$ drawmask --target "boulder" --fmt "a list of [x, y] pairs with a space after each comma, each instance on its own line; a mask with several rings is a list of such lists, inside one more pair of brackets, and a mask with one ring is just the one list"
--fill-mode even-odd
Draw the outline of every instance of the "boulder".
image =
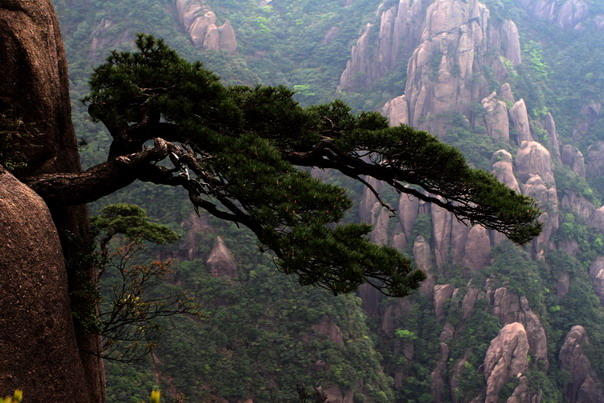
[[390, 100], [386, 103], [382, 109], [382, 114], [388, 118], [390, 126], [396, 126], [402, 124], [409, 124], [408, 107], [405, 94]]
[[199, 0], [176, 0], [176, 6], [179, 18], [190, 39], [194, 45], [205, 49], [218, 50], [224, 50], [232, 53], [236, 51], [237, 47], [236, 35], [231, 23], [227, 20], [223, 25], [217, 25], [217, 15], [205, 4]]
[[520, 188], [513, 169], [513, 157], [507, 150], [497, 150], [491, 159], [491, 171], [496, 178], [511, 189], [517, 192], [520, 192]]
[[482, 100], [482, 105], [485, 110], [485, 121], [488, 135], [497, 142], [502, 142], [509, 143], [509, 123], [507, 107], [505, 102], [498, 100], [496, 92], [494, 92]]
[[562, 347], [559, 354], [559, 360], [560, 368], [570, 374], [570, 379], [564, 386], [564, 397], [566, 402], [580, 402], [593, 403], [600, 402], [604, 393], [604, 389], [583, 347], [589, 345], [589, 340], [586, 329], [582, 326], [576, 324], [569, 332], [566, 336]]
[[79, 402], [97, 402], [88, 391], [83, 368], [80, 361], [72, 319], [67, 284], [67, 277], [59, 237], [47, 206], [39, 196], [0, 166], [0, 243], [3, 247], [0, 257], [0, 292], [3, 308], [0, 317], [0, 385], [3, 395], [18, 389], [23, 389], [26, 401]]
[[516, 140], [517, 144], [520, 145], [525, 141], [529, 142], [533, 140], [531, 133], [526, 105], [523, 99], [521, 99], [515, 103], [509, 111], [510, 119], [515, 130], [517, 135]]
[[548, 185], [553, 185], [555, 182], [553, 171], [553, 165], [550, 153], [543, 145], [535, 141], [527, 141], [521, 143], [515, 159], [517, 176], [522, 182], [527, 182], [532, 176], [537, 175]]
[[583, 154], [575, 147], [569, 144], [562, 146], [560, 151], [560, 155], [561, 161], [564, 165], [568, 166], [574, 173], [581, 177], [586, 177], [586, 169]]
[[526, 331], [521, 323], [515, 322], [506, 325], [501, 329], [497, 337], [491, 341], [490, 345], [486, 353], [484, 361], [484, 373], [487, 385], [485, 403], [494, 403], [498, 402], [498, 394], [502, 387], [510, 380], [514, 377], [520, 377], [528, 368], [528, 358], [529, 346]]
[[547, 349], [547, 337], [543, 326], [540, 321], [539, 316], [530, 309], [527, 298], [518, 296], [505, 287], [501, 287], [494, 290], [489, 288], [487, 291], [487, 296], [490, 300], [493, 308], [493, 314], [499, 318], [502, 325], [514, 322], [521, 323], [526, 331], [531, 353], [535, 359], [539, 360], [544, 367], [548, 368]]

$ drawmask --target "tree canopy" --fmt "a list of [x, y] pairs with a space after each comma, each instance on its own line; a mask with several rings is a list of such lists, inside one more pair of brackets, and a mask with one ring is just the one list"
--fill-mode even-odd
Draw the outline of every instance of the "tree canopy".
[[372, 228], [366, 224], [338, 224], [352, 204], [344, 189], [320, 181], [310, 176], [302, 167], [334, 169], [368, 186], [380, 200], [379, 196], [363, 177], [369, 176], [385, 182], [398, 192], [409, 194], [450, 211], [461, 221], [500, 231], [516, 243], [525, 243], [540, 232], [539, 210], [532, 199], [512, 191], [489, 174], [469, 167], [460, 152], [427, 133], [407, 126], [388, 127], [386, 119], [376, 112], [353, 113], [342, 101], [304, 108], [293, 99], [294, 92], [284, 87], [266, 87], [226, 86], [199, 62], [191, 63], [180, 57], [160, 40], [142, 34], [137, 37], [135, 52], [112, 52], [105, 63], [96, 68], [90, 80], [91, 91], [85, 99], [92, 117], [106, 126], [113, 139], [107, 161], [80, 174], [48, 174], [29, 178], [26, 182], [46, 199], [47, 203], [79, 204], [93, 201], [138, 180], [185, 188], [196, 210], [203, 209], [217, 217], [247, 226], [255, 233], [262, 247], [273, 251], [280, 271], [298, 274], [301, 284], [319, 285], [335, 293], [350, 292], [362, 283], [369, 283], [387, 295], [402, 296], [418, 286], [424, 275], [404, 256], [393, 248], [372, 244], [366, 236]]

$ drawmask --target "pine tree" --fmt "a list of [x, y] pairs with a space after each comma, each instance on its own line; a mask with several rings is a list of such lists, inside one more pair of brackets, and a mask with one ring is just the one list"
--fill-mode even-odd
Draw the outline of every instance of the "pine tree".
[[[25, 179], [50, 204], [79, 204], [93, 201], [138, 180], [185, 188], [196, 211], [201, 208], [219, 218], [245, 225], [253, 231], [263, 247], [273, 251], [280, 271], [298, 274], [301, 284], [319, 285], [337, 294], [351, 291], [361, 284], [369, 283], [388, 295], [403, 296], [418, 286], [424, 275], [395, 249], [370, 243], [367, 236], [372, 228], [366, 224], [338, 224], [352, 204], [343, 189], [312, 178], [302, 167], [333, 169], [368, 186], [381, 202], [379, 195], [363, 178], [369, 176], [385, 182], [399, 193], [406, 193], [446, 209], [462, 221], [500, 231], [516, 243], [525, 243], [540, 232], [539, 211], [532, 199], [514, 192], [487, 173], [469, 167], [460, 152], [425, 132], [406, 126], [389, 127], [385, 118], [376, 112], [352, 113], [347, 105], [337, 100], [328, 104], [303, 108], [293, 98], [294, 92], [284, 87], [266, 87], [226, 86], [199, 62], [191, 63], [180, 57], [160, 40], [142, 34], [136, 39], [136, 52], [113, 52], [104, 64], [96, 68], [90, 80], [91, 91], [85, 100], [92, 118], [106, 126], [113, 138], [107, 161], [83, 173], [42, 175]], [[151, 139], [155, 143], [152, 148], [143, 146]]]

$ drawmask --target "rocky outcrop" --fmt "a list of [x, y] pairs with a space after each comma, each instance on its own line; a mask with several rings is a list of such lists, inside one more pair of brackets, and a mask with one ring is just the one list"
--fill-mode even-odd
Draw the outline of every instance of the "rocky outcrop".
[[499, 150], [492, 155], [491, 162], [492, 166], [491, 171], [496, 178], [511, 189], [517, 192], [520, 192], [520, 188], [513, 169], [513, 157], [507, 150]]
[[501, 99], [510, 104], [511, 105], [515, 104], [515, 99], [512, 92], [511, 87], [509, 83], [505, 83], [501, 86], [500, 91], [500, 93]]
[[351, 56], [340, 78], [338, 91], [371, 85], [388, 71], [395, 68], [408, 58], [412, 51], [417, 45], [422, 31], [425, 9], [430, 0], [401, 0], [397, 3], [388, 6], [383, 3], [377, 9], [375, 22], [364, 26], [351, 52]]
[[0, 388], [5, 395], [16, 389], [24, 389], [26, 399], [33, 401], [56, 401], [89, 402], [96, 401], [89, 395], [82, 365], [79, 358], [71, 314], [67, 285], [67, 278], [58, 235], [48, 209], [41, 198], [0, 166], [0, 243], [3, 247], [0, 257], [0, 293], [3, 306], [0, 322]]
[[177, 0], [176, 4], [179, 18], [190, 39], [194, 45], [205, 49], [216, 50], [224, 50], [230, 52], [235, 52], [237, 48], [237, 43], [235, 31], [228, 20], [221, 25], [217, 25], [217, 16], [209, 7], [199, 0]]
[[528, 378], [524, 376], [518, 377], [519, 381], [519, 385], [515, 388], [510, 397], [509, 396], [505, 403], [540, 403], [542, 395], [543, 394], [541, 390], [535, 390], [530, 387]]
[[578, 29], [582, 27], [578, 24], [588, 16], [589, 12], [587, 3], [583, 0], [566, 0], [562, 5], [559, 10], [557, 21], [558, 25], [563, 29], [569, 29], [571, 28]]
[[199, 243], [204, 235], [212, 232], [212, 230], [205, 215], [198, 215], [193, 212], [189, 216], [189, 218], [182, 223], [181, 226], [186, 233], [179, 244], [179, 257], [186, 260], [193, 260], [203, 257], [199, 247]]
[[531, 134], [527, 110], [526, 105], [523, 99], [521, 99], [513, 105], [509, 112], [511, 122], [516, 132], [516, 142], [519, 146], [525, 141], [532, 141], [533, 139]]
[[434, 303], [435, 315], [437, 319], [441, 319], [445, 313], [450, 300], [455, 290], [455, 284], [443, 284], [441, 285], [436, 285], [434, 288]]
[[604, 141], [598, 141], [588, 146], [586, 158], [587, 164], [586, 169], [588, 175], [592, 177], [596, 177], [604, 174]]
[[527, 182], [532, 176], [538, 176], [549, 185], [554, 184], [553, 165], [550, 153], [543, 145], [535, 141], [527, 141], [520, 144], [520, 148], [515, 157], [517, 177], [523, 182]]
[[474, 271], [477, 271], [487, 266], [490, 261], [491, 246], [488, 232], [483, 226], [473, 226], [468, 233], [463, 256], [463, 265], [468, 268]]
[[596, 210], [594, 204], [582, 197], [577, 195], [571, 191], [567, 191], [561, 199], [560, 204], [561, 209], [565, 209], [573, 211], [579, 215], [582, 219], [589, 223], [590, 219]]
[[522, 188], [523, 194], [532, 197], [537, 201], [542, 213], [540, 220], [543, 224], [543, 229], [541, 234], [533, 241], [534, 248], [534, 252], [538, 253], [546, 247], [554, 247], [551, 238], [552, 234], [559, 226], [559, 203], [553, 171], [553, 165], [550, 153], [544, 146], [537, 142], [533, 141], [526, 141], [522, 143], [516, 155], [516, 170], [518, 178], [523, 182]]
[[603, 307], [604, 305], [604, 256], [599, 256], [590, 266], [589, 272], [592, 282], [593, 287], [596, 294], [599, 298]]
[[505, 325], [500, 331], [497, 337], [491, 341], [484, 360], [484, 373], [487, 385], [485, 403], [494, 403], [498, 401], [498, 396], [499, 392], [504, 385], [514, 377], [520, 377], [528, 368], [528, 358], [529, 346], [526, 331], [521, 323], [516, 322]]
[[494, 92], [482, 100], [482, 105], [485, 110], [485, 121], [488, 135], [495, 141], [507, 143], [509, 142], [509, 123], [507, 107], [505, 102], [497, 99], [497, 94]]
[[387, 102], [382, 109], [382, 114], [388, 118], [390, 126], [396, 126], [400, 124], [409, 124], [408, 105], [405, 94], [400, 96], [392, 99]]
[[331, 386], [324, 391], [326, 398], [326, 402], [341, 403], [354, 403], [354, 392], [349, 390], [343, 390], [338, 386]]
[[559, 136], [557, 132], [556, 127], [555, 121], [551, 113], [547, 113], [542, 120], [542, 124], [543, 128], [547, 132], [548, 136], [548, 142], [547, 146], [552, 156], [556, 161], [560, 161], [560, 151]]
[[560, 151], [560, 155], [561, 161], [564, 165], [568, 166], [574, 173], [581, 177], [586, 177], [586, 171], [584, 159], [583, 154], [575, 147], [569, 144], [562, 146]]
[[539, 218], [543, 225], [541, 234], [533, 241], [534, 251], [540, 253], [545, 248], [553, 248], [554, 246], [551, 241], [553, 232], [559, 228], [559, 211], [557, 191], [554, 185], [549, 185], [538, 175], [532, 175], [528, 181], [523, 185], [523, 193], [528, 196], [534, 198], [537, 202], [542, 212]]
[[493, 290], [488, 287], [487, 294], [493, 308], [493, 314], [499, 318], [502, 325], [517, 322], [522, 324], [527, 336], [531, 354], [544, 368], [548, 368], [547, 349], [547, 337], [543, 326], [537, 314], [530, 309], [527, 298], [518, 296], [505, 287], [501, 287]]
[[232, 253], [225, 244], [223, 237], [217, 236], [215, 244], [206, 262], [208, 268], [211, 275], [215, 277], [226, 277], [232, 279], [238, 279], [238, 271], [235, 259]]
[[560, 368], [570, 374], [570, 380], [564, 387], [564, 395], [565, 401], [573, 403], [577, 402], [586, 403], [593, 403], [600, 402], [604, 393], [604, 389], [601, 384], [595, 371], [592, 366], [588, 357], [583, 349], [589, 342], [586, 329], [582, 326], [577, 325], [572, 328], [567, 335], [559, 354], [559, 358]]
[[79, 170], [79, 161], [72, 123], [66, 60], [58, 23], [50, 0], [31, 1], [5, 0], [0, 3], [0, 60], [3, 60], [3, 72], [0, 81], [0, 112], [24, 121], [27, 134], [17, 138], [12, 146], [27, 156], [27, 167], [14, 172], [18, 176], [34, 174]]
[[407, 80], [405, 91], [409, 105], [410, 122], [413, 126], [429, 129], [429, 125], [422, 124], [442, 113], [455, 110], [469, 116], [469, 110], [473, 101], [480, 100], [486, 96], [487, 89], [486, 80], [472, 80], [473, 73], [480, 71], [478, 55], [482, 54], [487, 48], [487, 31], [489, 12], [484, 5], [475, 0], [466, 2], [437, 0], [428, 7], [425, 27], [422, 34], [421, 43], [414, 51], [408, 63]]

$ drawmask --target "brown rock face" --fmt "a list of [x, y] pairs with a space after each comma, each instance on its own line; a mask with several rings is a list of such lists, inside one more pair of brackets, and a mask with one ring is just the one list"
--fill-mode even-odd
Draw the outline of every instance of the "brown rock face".
[[502, 287], [495, 290], [488, 290], [487, 295], [490, 300], [493, 307], [493, 313], [500, 318], [500, 324], [507, 324], [515, 322], [522, 324], [527, 336], [531, 354], [547, 368], [548, 367], [547, 352], [547, 339], [545, 331], [538, 316], [530, 308], [526, 297], [519, 297], [506, 288]]
[[513, 157], [507, 150], [498, 150], [493, 155], [491, 161], [492, 167], [491, 171], [499, 181], [503, 183], [511, 189], [520, 192], [520, 188], [517, 180], [514, 174], [513, 165]]
[[196, 45], [205, 49], [218, 50], [225, 50], [229, 52], [235, 52], [237, 48], [236, 34], [232, 26], [228, 20], [220, 26], [216, 24], [217, 20], [215, 13], [199, 0], [177, 0], [177, 9], [181, 21], [192, 42]]
[[0, 317], [0, 396], [6, 396], [16, 389], [23, 389], [26, 401], [79, 402], [93, 402], [88, 393], [79, 356], [71, 316], [66, 274], [58, 236], [47, 207], [41, 198], [0, 166], [0, 243], [3, 247], [0, 257], [0, 292], [3, 308]]
[[497, 94], [494, 92], [482, 100], [482, 105], [485, 110], [485, 120], [488, 133], [490, 137], [497, 141], [509, 142], [509, 123], [507, 107], [505, 102], [497, 99]]
[[529, 346], [526, 332], [522, 324], [515, 322], [503, 327], [496, 338], [492, 340], [484, 360], [484, 372], [487, 383], [485, 403], [494, 403], [498, 401], [498, 394], [502, 387], [512, 378], [520, 375], [528, 369], [528, 358]]
[[560, 155], [562, 163], [567, 166], [575, 173], [579, 176], [585, 177], [586, 173], [584, 158], [583, 154], [575, 147], [569, 144], [566, 144], [561, 149], [561, 155]]
[[553, 165], [549, 151], [542, 145], [535, 141], [522, 142], [521, 146], [516, 155], [516, 165], [518, 178], [523, 182], [528, 181], [533, 175], [537, 175], [543, 179], [547, 184], [551, 184], [555, 183], [553, 172]]
[[72, 125], [66, 61], [58, 23], [50, 0], [29, 1], [13, 0], [3, 0], [0, 4], [0, 56], [3, 71], [0, 80], [0, 111], [21, 119], [25, 122], [28, 134], [15, 145], [23, 154], [27, 155], [27, 167], [16, 172], [17, 175], [58, 172], [72, 172], [80, 169], [76, 143]]
[[583, 0], [522, 0], [521, 4], [535, 16], [539, 19], [557, 23], [563, 29], [582, 29], [581, 22], [585, 20], [589, 14], [589, 9], [587, 3]]
[[579, 23], [588, 16], [589, 11], [588, 6], [585, 1], [581, 0], [566, 0], [562, 6], [559, 11], [559, 14], [557, 20], [558, 25], [563, 29], [567, 29], [572, 28], [576, 29], [580, 28]]
[[382, 110], [383, 115], [387, 117], [391, 126], [396, 126], [400, 124], [409, 124], [408, 107], [405, 94], [390, 100], [385, 104]]
[[565, 401], [573, 403], [577, 402], [586, 403], [594, 403], [601, 402], [601, 399], [604, 394], [604, 390], [598, 379], [597, 375], [584, 351], [582, 346], [589, 344], [586, 329], [581, 326], [574, 326], [567, 335], [559, 354], [560, 368], [570, 373], [570, 382], [564, 386], [564, 393]]
[[547, 131], [548, 135], [548, 148], [553, 157], [558, 161], [560, 161], [560, 152], [559, 137], [557, 132], [556, 127], [555, 121], [550, 112], [543, 118], [542, 122], [543, 128]]
[[227, 277], [233, 279], [238, 279], [238, 271], [234, 256], [230, 250], [226, 246], [222, 237], [218, 236], [215, 245], [210, 254], [206, 262], [211, 275], [215, 277]]
[[468, 233], [463, 262], [465, 266], [475, 271], [479, 270], [487, 266], [490, 260], [490, 252], [491, 248], [489, 235], [487, 230], [481, 226], [473, 226]]
[[312, 326], [312, 328], [316, 333], [327, 336], [336, 344], [340, 346], [344, 344], [343, 334], [338, 326], [328, 317], [324, 316], [320, 321], [320, 322]]
[[480, 70], [478, 56], [487, 48], [487, 30], [489, 13], [484, 5], [474, 0], [468, 2], [437, 0], [429, 6], [426, 12], [426, 21], [420, 44], [415, 50], [409, 60], [405, 92], [409, 105], [410, 124], [422, 128], [430, 128], [422, 123], [444, 112], [455, 110], [467, 115], [472, 102], [480, 100], [486, 96], [487, 86], [485, 81], [480, 80], [470, 87], [471, 78], [474, 73]]
[[527, 108], [523, 98], [513, 105], [509, 112], [511, 121], [517, 133], [517, 137], [516, 140], [518, 145], [520, 145], [525, 141], [532, 141], [533, 139], [530, 130]]
[[[366, 25], [362, 30], [351, 52], [351, 56], [340, 78], [338, 90], [367, 86], [372, 84], [384, 75], [384, 73], [395, 68], [400, 61], [407, 59], [417, 44], [422, 31], [422, 23], [424, 19], [425, 7], [431, 0], [402, 0], [386, 8], [383, 3], [378, 9], [375, 22]], [[377, 35], [372, 34], [377, 31]]]
[[[3, 73], [0, 79], [0, 110], [23, 120], [26, 128], [23, 132], [22, 142], [18, 142], [13, 146], [27, 156], [27, 166], [14, 172], [18, 178], [40, 173], [79, 172], [80, 168], [76, 142], [71, 121], [71, 113], [68, 86], [67, 67], [57, 19], [50, 0], [27, 1], [13, 0], [0, 1], [0, 60], [4, 60]], [[79, 333], [76, 339], [82, 355], [68, 347], [63, 351], [67, 355], [62, 362], [82, 362], [72, 365], [71, 373], [64, 373], [68, 380], [60, 380], [67, 389], [58, 392], [56, 400], [51, 389], [44, 397], [51, 401], [102, 401], [104, 386], [101, 361], [94, 355], [82, 351], [99, 351], [99, 338]], [[67, 231], [78, 234], [81, 227], [87, 222], [85, 209], [80, 207], [51, 206], [51, 212], [60, 236]], [[34, 339], [22, 338], [20, 348], [31, 357], [40, 346], [33, 341], [47, 339], [48, 349], [59, 339], [67, 346], [75, 344], [73, 332], [66, 328], [62, 334], [57, 326], [58, 335], [45, 333]], [[45, 323], [60, 320], [71, 321], [71, 316], [56, 318], [51, 315], [59, 313], [61, 308], [56, 309], [46, 318], [22, 316], [20, 320], [29, 323], [30, 327], [38, 326], [44, 330]], [[32, 366], [29, 373], [18, 372], [25, 378], [15, 380], [23, 385], [41, 381], [36, 377], [41, 374]], [[84, 276], [74, 276], [73, 272], [68, 273], [71, 288], [76, 289], [81, 285], [78, 278], [92, 275], [87, 267], [81, 267]], [[63, 253], [68, 257], [78, 253], [63, 239]], [[3, 310], [3, 315], [12, 315], [12, 305]], [[35, 361], [47, 370], [46, 379], [52, 376], [52, 370]], [[83, 377], [88, 381], [85, 389], [80, 381]], [[77, 398], [64, 398], [70, 393], [76, 394]], [[38, 253], [34, 247], [29, 251], [34, 255]], [[36, 289], [32, 289], [32, 297], [36, 298]], [[67, 287], [67, 281], [63, 275], [64, 283], [62, 287]], [[37, 266], [23, 269], [34, 270]], [[19, 237], [11, 236], [15, 242]]]

